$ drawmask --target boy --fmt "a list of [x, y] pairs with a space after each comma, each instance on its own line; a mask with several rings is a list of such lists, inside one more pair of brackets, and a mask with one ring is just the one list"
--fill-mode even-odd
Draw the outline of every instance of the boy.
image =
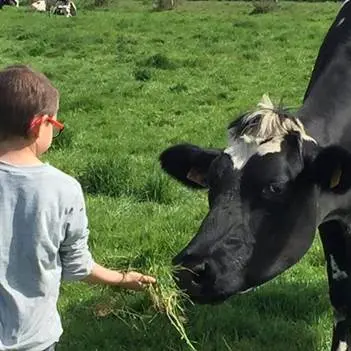
[[26, 350], [35, 351], [54, 350], [62, 332], [62, 328], [56, 305], [58, 298], [61, 277], [67, 280], [81, 280], [92, 283], [101, 283], [118, 286], [129, 289], [138, 290], [156, 282], [155, 278], [136, 272], [122, 273], [107, 269], [95, 263], [89, 251], [87, 242], [89, 233], [82, 190], [80, 184], [73, 178], [53, 167], [43, 163], [38, 159], [51, 145], [53, 134], [59, 134], [65, 126], [56, 120], [59, 101], [59, 93], [45, 76], [25, 66], [9, 66], [0, 73], [0, 350]]

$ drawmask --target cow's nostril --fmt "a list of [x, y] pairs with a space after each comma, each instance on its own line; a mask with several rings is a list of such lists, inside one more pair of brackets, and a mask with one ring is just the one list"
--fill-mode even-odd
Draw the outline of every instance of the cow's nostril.
[[205, 274], [206, 268], [206, 264], [204, 263], [203, 263], [196, 265], [192, 270], [194, 275], [193, 278], [193, 282], [200, 285], [203, 280]]

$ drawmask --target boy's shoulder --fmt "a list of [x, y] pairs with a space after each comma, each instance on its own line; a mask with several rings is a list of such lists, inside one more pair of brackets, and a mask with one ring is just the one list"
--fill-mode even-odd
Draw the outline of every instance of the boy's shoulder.
[[64, 188], [67, 192], [71, 192], [71, 196], [72, 195], [83, 192], [82, 191], [82, 189], [81, 185], [77, 179], [61, 170], [49, 164], [46, 164], [48, 172], [49, 172], [50, 176], [52, 176], [52, 181]]

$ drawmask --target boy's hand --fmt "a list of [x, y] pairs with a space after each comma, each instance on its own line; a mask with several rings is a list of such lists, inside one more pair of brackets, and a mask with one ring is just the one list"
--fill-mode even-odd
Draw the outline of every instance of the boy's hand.
[[142, 290], [149, 285], [156, 283], [156, 279], [153, 277], [139, 273], [134, 271], [129, 271], [131, 272], [124, 273], [123, 279], [121, 281], [118, 285], [123, 288], [137, 291]]
[[89, 283], [101, 283], [133, 290], [142, 290], [149, 285], [156, 283], [156, 278], [149, 276], [133, 271], [123, 273], [119, 271], [107, 269], [100, 265], [94, 262], [93, 268], [89, 276], [88, 276], [83, 280]]

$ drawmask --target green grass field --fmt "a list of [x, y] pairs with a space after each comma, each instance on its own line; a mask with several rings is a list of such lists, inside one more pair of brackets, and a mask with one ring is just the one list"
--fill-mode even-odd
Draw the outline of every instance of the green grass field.
[[[90, 247], [96, 260], [112, 268], [124, 269], [131, 268], [147, 272], [152, 268], [167, 266], [175, 253], [184, 246], [196, 231], [207, 210], [206, 193], [186, 190], [161, 173], [158, 163], [158, 154], [165, 148], [175, 143], [187, 141], [204, 146], [224, 147], [226, 143], [226, 127], [239, 113], [256, 105], [263, 93], [269, 93], [274, 102], [282, 100], [287, 106], [298, 106], [303, 96], [320, 44], [338, 9], [339, 4], [327, 3], [314, 4], [282, 2], [278, 10], [268, 14], [250, 15], [252, 4], [238, 2], [185, 2], [174, 12], [154, 12], [142, 1], [122, 0], [108, 9], [81, 10], [76, 18], [53, 17], [7, 7], [0, 11], [0, 64], [26, 63], [46, 73], [62, 93], [59, 117], [66, 125], [66, 130], [46, 157], [49, 162], [79, 179], [86, 193], [91, 232]], [[199, 351], [281, 351], [330, 350], [332, 319], [322, 250], [318, 237], [313, 247], [300, 263], [276, 279], [250, 294], [232, 298], [220, 306], [188, 306], [187, 334]], [[64, 283], [59, 304], [65, 330], [58, 350], [113, 351], [189, 350], [163, 314], [156, 313], [146, 293], [122, 292], [116, 289]]]

